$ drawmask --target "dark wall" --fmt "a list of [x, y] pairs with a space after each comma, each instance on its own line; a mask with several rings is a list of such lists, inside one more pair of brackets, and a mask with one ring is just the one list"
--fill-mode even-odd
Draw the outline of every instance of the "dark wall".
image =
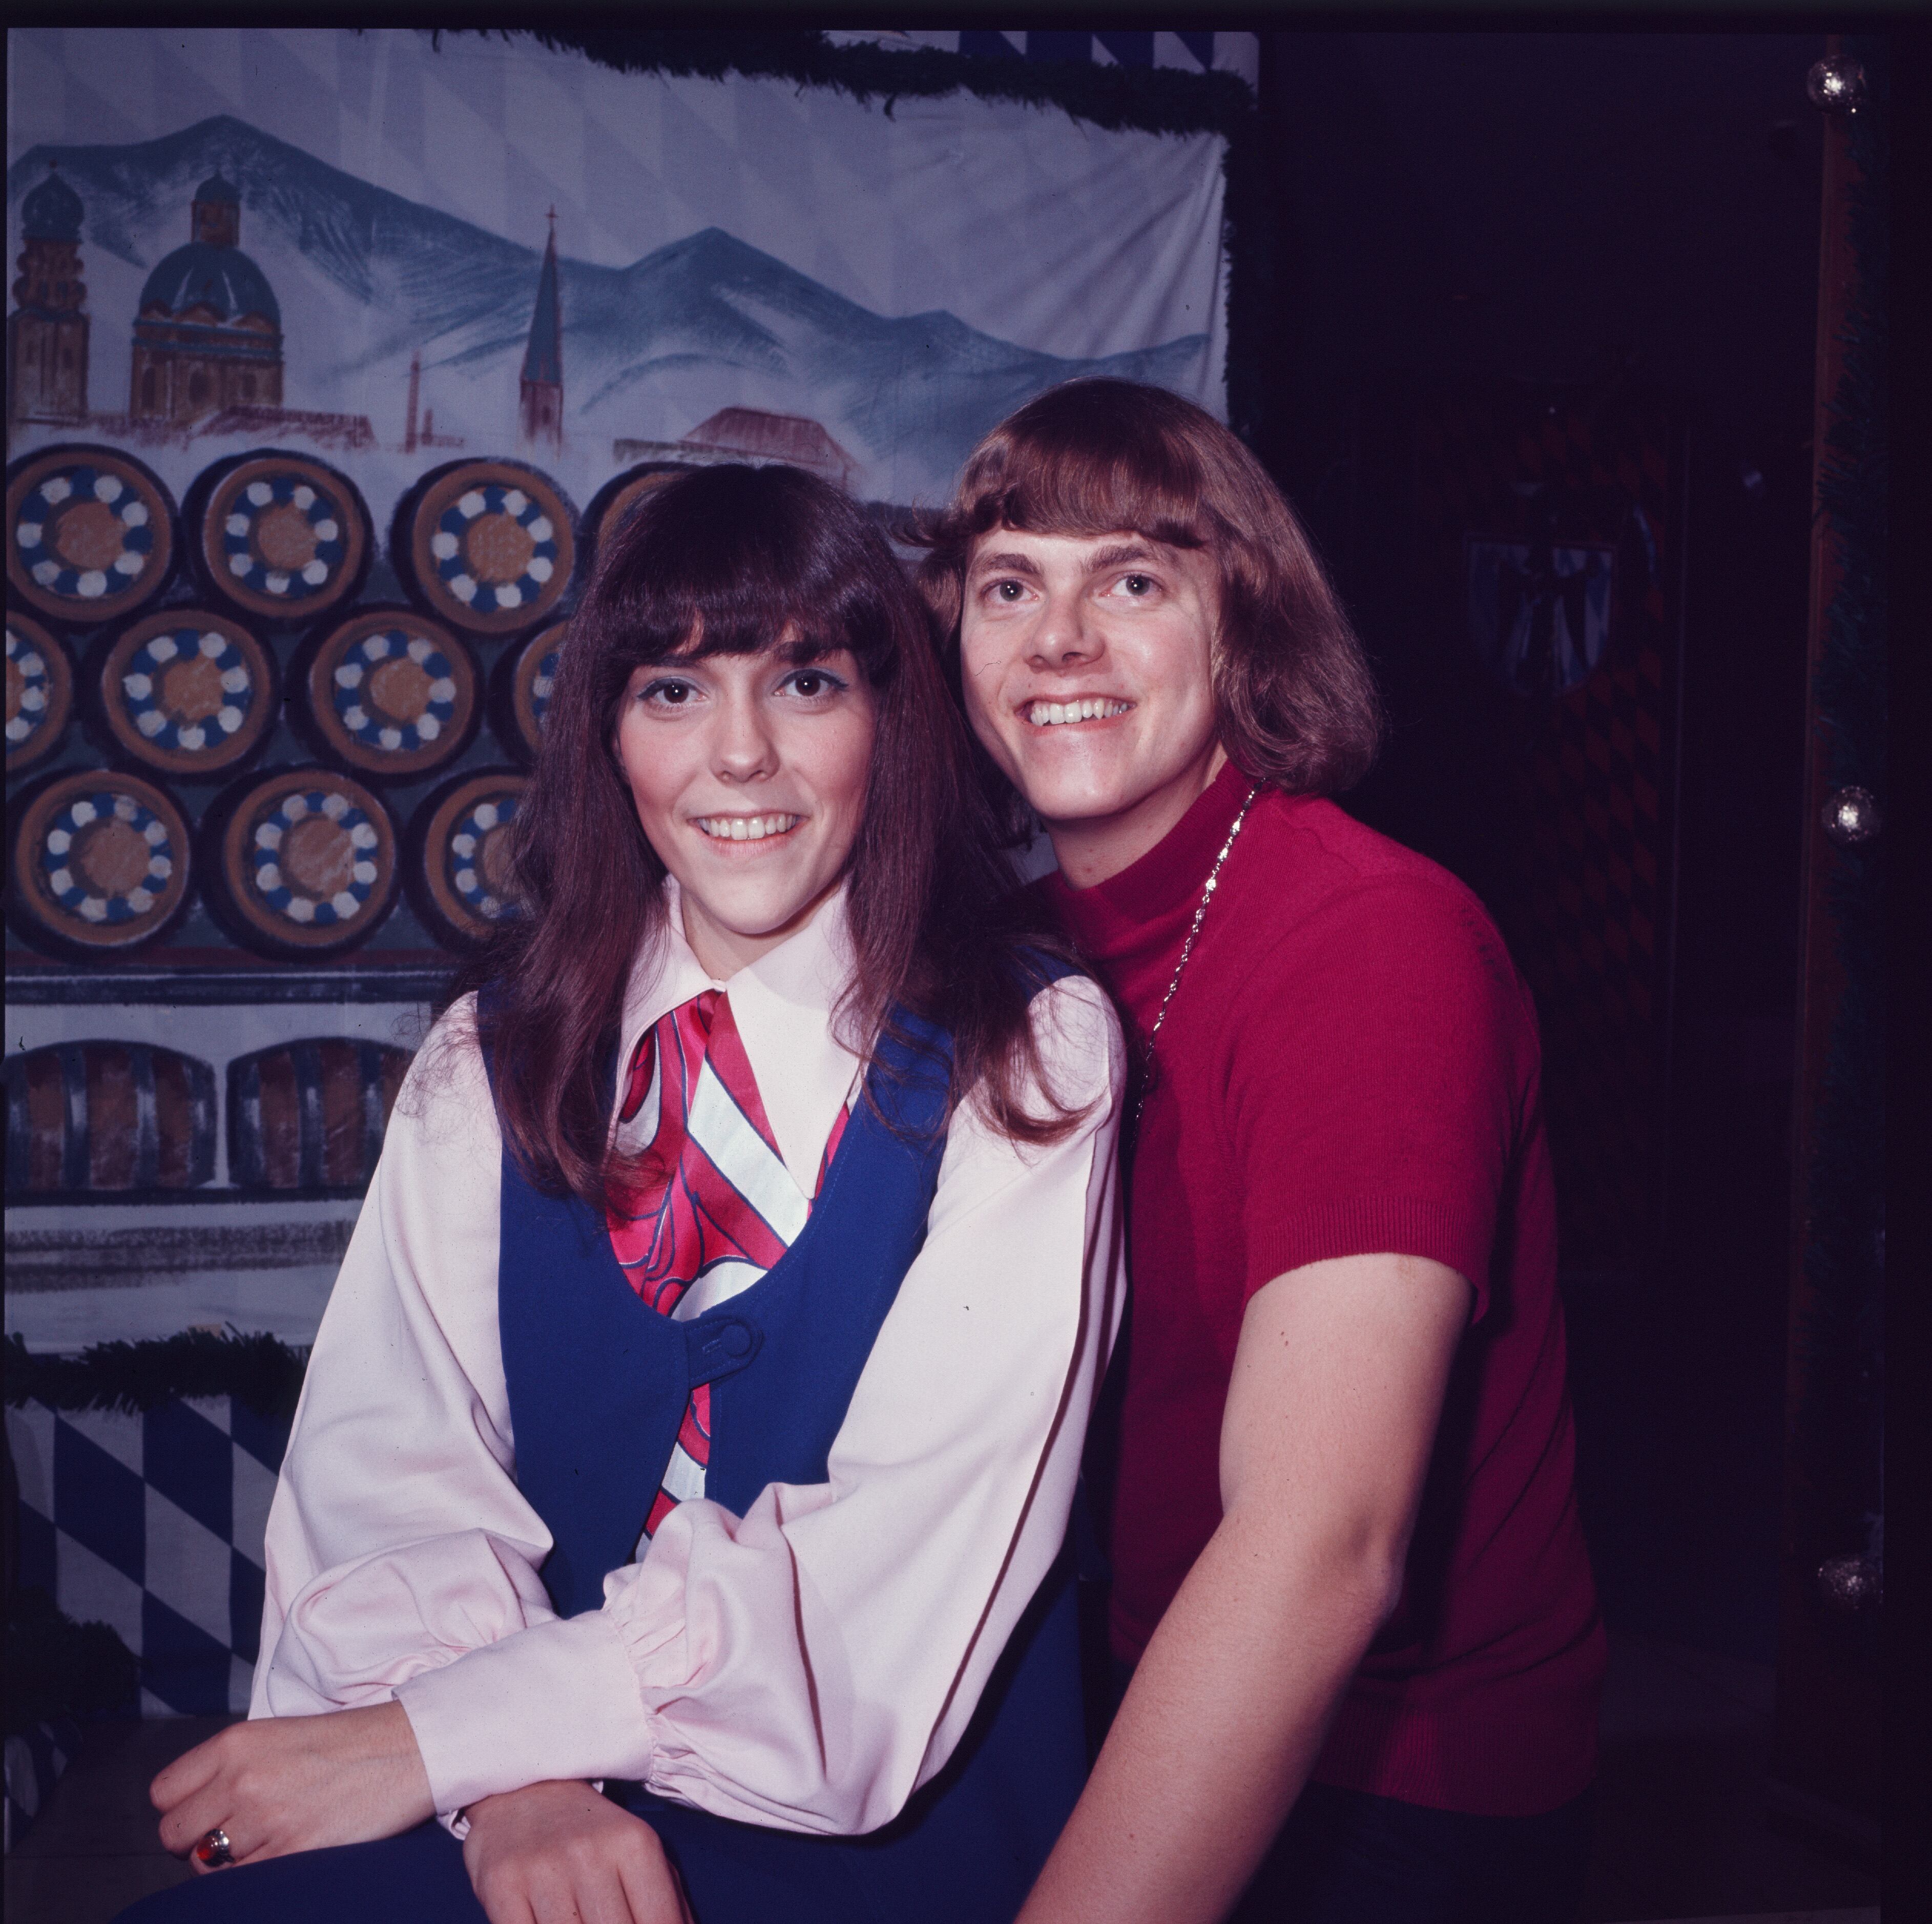
[[1429, 397], [1457, 388], [1531, 388], [1613, 410], [1627, 400], [1661, 400], [1682, 429], [1682, 670], [1672, 1000], [1658, 1102], [1658, 1193], [1628, 1271], [1572, 1276], [1567, 1284], [1586, 1507], [1611, 1620], [1766, 1659], [1773, 1640], [1789, 1196], [1788, 1128], [1798, 963], [1799, 813], [1822, 129], [1804, 88], [1816, 38], [1775, 35], [1550, 33], [1275, 33], [1264, 40], [1264, 106], [1280, 196], [1281, 292], [1262, 448], [1328, 556], [1382, 675], [1394, 726], [1383, 765], [1349, 805], [1486, 889], [1494, 886], [1493, 772], [1455, 724], [1443, 628], [1423, 618], [1412, 583], [1412, 419]]

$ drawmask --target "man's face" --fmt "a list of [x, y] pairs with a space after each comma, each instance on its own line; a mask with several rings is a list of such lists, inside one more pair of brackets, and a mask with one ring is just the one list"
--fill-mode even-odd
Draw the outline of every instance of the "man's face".
[[1126, 866], [1165, 836], [1205, 786], [1218, 764], [1212, 670], [1219, 612], [1218, 570], [1206, 552], [1173, 550], [1131, 532], [1096, 537], [1044, 535], [998, 529], [976, 541], [966, 570], [962, 629], [962, 680], [968, 715], [980, 740], [1043, 820], [1070, 883], [1084, 887]]

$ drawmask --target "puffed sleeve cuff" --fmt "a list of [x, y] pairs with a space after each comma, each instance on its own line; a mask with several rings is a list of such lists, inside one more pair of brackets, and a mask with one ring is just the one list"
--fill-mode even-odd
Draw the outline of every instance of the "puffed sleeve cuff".
[[647, 1776], [654, 1749], [636, 1677], [616, 1626], [602, 1611], [526, 1629], [404, 1683], [394, 1691], [411, 1722], [438, 1812], [455, 1812], [482, 1798], [539, 1782], [603, 1778], [638, 1780]]

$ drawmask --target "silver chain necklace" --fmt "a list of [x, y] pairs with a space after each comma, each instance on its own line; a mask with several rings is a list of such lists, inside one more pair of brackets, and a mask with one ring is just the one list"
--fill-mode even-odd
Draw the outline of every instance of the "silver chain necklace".
[[1220, 874], [1240, 833], [1250, 808], [1260, 790], [1258, 783], [1250, 788], [1212, 865], [1178, 961], [1148, 1037], [1142, 1086], [1135, 1106], [1133, 1122], [1136, 1130], [1151, 1086], [1155, 1043], [1179, 985], [1212, 897], [1216, 888]]

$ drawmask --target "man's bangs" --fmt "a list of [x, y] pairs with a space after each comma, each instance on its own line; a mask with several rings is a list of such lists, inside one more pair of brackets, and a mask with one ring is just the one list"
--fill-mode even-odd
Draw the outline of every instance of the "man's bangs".
[[1194, 550], [1210, 544], [1210, 526], [1199, 475], [1192, 465], [1162, 445], [1150, 462], [1146, 449], [1115, 451], [1022, 443], [1006, 451], [1000, 474], [984, 477], [964, 505], [967, 532], [974, 538], [999, 526], [1046, 535], [1092, 537], [1127, 532], [1175, 549]]

